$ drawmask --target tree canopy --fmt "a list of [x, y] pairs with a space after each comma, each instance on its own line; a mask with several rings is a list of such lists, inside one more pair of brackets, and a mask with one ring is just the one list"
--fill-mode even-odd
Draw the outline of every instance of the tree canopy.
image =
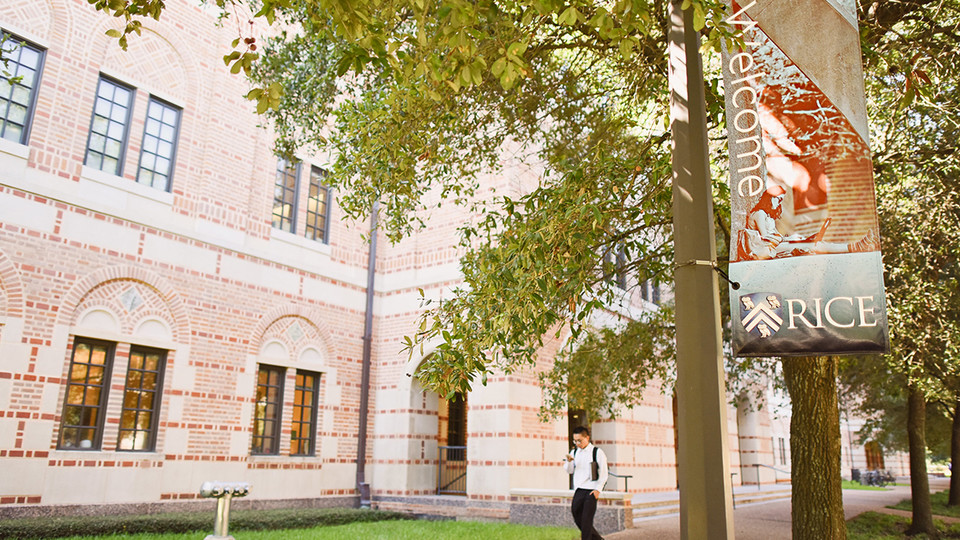
[[[547, 396], [548, 409], [559, 413], [564, 396], [612, 395], [613, 401], [588, 405], [604, 411], [639, 398], [647, 374], [668, 377], [671, 358], [669, 310], [618, 325], [615, 332], [596, 328], [596, 314], [616, 307], [628, 294], [612, 276], [629, 272], [632, 286], [652, 279], [669, 282], [671, 261], [669, 132], [667, 127], [666, 0], [210, 0], [229, 14], [234, 3], [245, 6], [273, 30], [266, 36], [241, 33], [223, 59], [234, 73], [245, 72], [253, 84], [248, 96], [278, 132], [277, 151], [285, 155], [326, 147], [335, 157], [329, 181], [340, 189], [342, 207], [351, 216], [362, 218], [380, 200], [383, 229], [395, 241], [419, 227], [430, 203], [426, 193], [439, 189], [441, 202], [459, 201], [481, 217], [462, 228], [464, 286], [446, 300], [424, 299], [427, 310], [407, 344], [411, 351], [426, 341], [442, 342], [419, 376], [443, 394], [470, 389], [473, 380], [498, 369], [509, 371], [534, 362], [545, 337], [560, 336], [583, 345], [560, 356], [544, 379], [556, 392]], [[859, 1], [862, 45], [874, 133], [873, 143], [882, 212], [898, 217], [907, 204], [955, 200], [957, 155], [956, 65], [958, 1], [954, 0]], [[505, 144], [518, 148], [543, 171], [538, 185], [523, 195], [477, 193], [479, 174], [499, 168]], [[124, 46], [130, 34], [139, 33], [141, 19], [162, 17], [163, 0], [89, 0], [94, 7], [126, 21], [125, 29], [107, 31]], [[938, 339], [928, 324], [948, 322], [912, 319], [938, 290], [915, 289], [913, 303], [891, 298], [894, 335]], [[732, 38], [722, 1], [685, 0], [705, 38], [705, 52]], [[719, 73], [707, 79], [708, 112], [718, 141], [713, 154], [718, 171], [725, 169]], [[949, 252], [957, 253], [956, 235], [946, 230], [937, 240], [910, 233], [913, 223], [884, 248], [898, 250], [913, 242], [932, 242], [943, 254], [936, 264], [949, 269]], [[614, 371], [603, 380], [577, 375], [599, 353], [612, 358], [631, 348], [644, 352], [613, 363]], [[907, 295], [918, 268], [888, 255], [888, 286]], [[723, 181], [715, 183], [720, 204], [726, 192]], [[718, 212], [722, 243], [726, 229], [722, 212]], [[956, 286], [946, 277], [930, 287]], [[915, 262], [932, 254], [917, 250]]]
[[[442, 202], [453, 198], [481, 217], [461, 230], [463, 286], [446, 300], [427, 299], [419, 331], [408, 337], [408, 348], [439, 340], [441, 344], [417, 374], [430, 386], [444, 394], [467, 391], [476, 377], [533, 364], [547, 337], [585, 343], [582, 349], [569, 348], [543, 377], [548, 391], [546, 414], [566, 412], [567, 396], [577, 406], [608, 412], [641, 398], [637, 390], [657, 373], [667, 378], [672, 349], [669, 318], [653, 315], [619, 325], [628, 332], [602, 331], [593, 315], [629, 304], [630, 289], [648, 280], [667, 281], [671, 258], [669, 137], [666, 108], [666, 7], [662, 1], [580, 2], [529, 1], [519, 2], [376, 2], [343, 13], [274, 4], [275, 16], [291, 28], [263, 44], [264, 57], [250, 71], [261, 89], [278, 82], [285, 90], [274, 108], [260, 107], [281, 133], [278, 151], [325, 146], [334, 150], [332, 181], [342, 189], [341, 205], [354, 217], [366, 215], [375, 200], [383, 201], [385, 229], [394, 240], [415, 229], [426, 208], [424, 194], [439, 188]], [[478, 175], [501, 167], [504, 145], [514, 145], [543, 170], [537, 186], [520, 195], [478, 196]], [[622, 353], [605, 380], [580, 378], [579, 371], [599, 349], [607, 359]], [[709, 4], [691, 4], [706, 24]], [[631, 275], [628, 287], [614, 276]]]

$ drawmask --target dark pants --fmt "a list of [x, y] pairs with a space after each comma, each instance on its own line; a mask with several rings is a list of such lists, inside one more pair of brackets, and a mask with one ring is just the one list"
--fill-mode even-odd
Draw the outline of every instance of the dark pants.
[[591, 490], [583, 489], [578, 489], [574, 492], [571, 509], [573, 517], [576, 524], [581, 531], [581, 540], [602, 540], [601, 535], [595, 530], [593, 525], [597, 507], [597, 499], [591, 494]]

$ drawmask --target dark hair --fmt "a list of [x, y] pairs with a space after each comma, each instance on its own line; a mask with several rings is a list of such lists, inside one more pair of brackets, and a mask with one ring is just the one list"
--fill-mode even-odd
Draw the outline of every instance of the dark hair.
[[782, 193], [773, 194], [770, 190], [766, 190], [762, 194], [755, 206], [751, 209], [750, 213], [752, 213], [761, 210], [768, 214], [772, 219], [778, 219], [781, 217], [783, 210], [783, 206], [782, 202], [778, 208], [774, 209], [772, 203], [773, 196], [780, 196], [784, 194]]
[[589, 438], [590, 437], [590, 433], [589, 429], [583, 426], [578, 426], [573, 429], [572, 433], [575, 434], [580, 434], [584, 435]]

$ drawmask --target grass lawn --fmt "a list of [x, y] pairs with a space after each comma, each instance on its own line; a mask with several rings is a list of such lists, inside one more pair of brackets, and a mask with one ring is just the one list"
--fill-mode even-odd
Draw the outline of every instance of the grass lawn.
[[[931, 501], [932, 513], [936, 516], [943, 516], [956, 517], [960, 518], [960, 507], [948, 507], [947, 504], [949, 494], [947, 490], [931, 494]], [[907, 498], [895, 505], [889, 506], [889, 508], [912, 511], [912, 506], [911, 499]]]
[[884, 490], [887, 488], [881, 487], [871, 486], [867, 486], [863, 485], [858, 482], [854, 482], [849, 480], [842, 480], [842, 489], [865, 490]]
[[[405, 520], [359, 523], [336, 526], [326, 526], [309, 529], [295, 529], [264, 531], [248, 531], [230, 532], [239, 540], [336, 540], [353, 539], [376, 540], [455, 540], [479, 538], [488, 540], [574, 540], [579, 537], [579, 531], [573, 528], [524, 526], [515, 524], [447, 521], [415, 521]], [[74, 536], [64, 540], [107, 540], [122, 538], [126, 540], [197, 540], [197, 533], [178, 534], [146, 534], [103, 536]]]
[[[847, 522], [848, 540], [902, 540], [908, 538], [912, 540], [928, 540], [928, 535], [920, 535], [909, 537], [904, 534], [910, 523], [910, 518], [890, 515], [876, 512], [866, 512]], [[948, 526], [941, 521], [934, 519], [935, 524], [940, 532], [940, 539], [960, 539], [960, 524], [952, 524]]]

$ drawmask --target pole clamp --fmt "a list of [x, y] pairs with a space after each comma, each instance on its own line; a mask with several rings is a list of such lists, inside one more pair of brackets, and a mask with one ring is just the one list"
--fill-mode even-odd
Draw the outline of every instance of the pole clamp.
[[706, 266], [710, 267], [718, 273], [723, 279], [729, 283], [734, 290], [739, 290], [741, 283], [732, 281], [726, 273], [717, 265], [716, 261], [692, 259], [681, 263], [677, 263], [673, 266], [675, 270], [687, 266]]

